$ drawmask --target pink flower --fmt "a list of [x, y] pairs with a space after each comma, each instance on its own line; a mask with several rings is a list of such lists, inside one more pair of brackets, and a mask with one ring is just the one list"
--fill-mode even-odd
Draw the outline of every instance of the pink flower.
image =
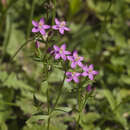
[[51, 27], [55, 30], [59, 30], [59, 31], [63, 36], [64, 33], [64, 29], [65, 31], [69, 31], [71, 30], [67, 27], [66, 26], [66, 22], [64, 21], [60, 22], [56, 17], [55, 20], [56, 25], [54, 25]]
[[38, 32], [39, 32], [43, 35], [47, 35], [46, 34], [45, 30], [50, 28], [50, 26], [45, 24], [44, 18], [42, 18], [41, 17], [40, 22], [37, 22], [33, 20], [32, 23], [34, 26], [32, 30], [32, 32], [35, 32], [33, 33]]
[[60, 49], [59, 47], [55, 45], [53, 46], [54, 50], [50, 53], [54, 53], [55, 57], [55, 59], [59, 59], [62, 58], [65, 62], [66, 58], [67, 60], [66, 55], [68, 55], [72, 53], [68, 51], [66, 51], [66, 44], [62, 44], [64, 45], [61, 45]]
[[68, 60], [69, 60], [73, 63], [71, 63], [71, 68], [75, 68], [77, 64], [78, 65], [81, 67], [83, 66], [83, 65], [81, 61], [83, 61], [84, 58], [80, 56], [79, 57], [77, 51], [74, 51], [73, 54], [73, 56], [67, 56]]
[[80, 73], [76, 72], [66, 72], [67, 79], [65, 80], [68, 82], [72, 81], [73, 79], [75, 83], [79, 83], [79, 79], [78, 78], [80, 75]]
[[85, 66], [81, 68], [85, 71], [82, 73], [82, 76], [88, 76], [90, 80], [93, 80], [94, 75], [97, 75], [99, 73], [97, 71], [93, 70], [93, 65], [92, 64], [89, 66]]

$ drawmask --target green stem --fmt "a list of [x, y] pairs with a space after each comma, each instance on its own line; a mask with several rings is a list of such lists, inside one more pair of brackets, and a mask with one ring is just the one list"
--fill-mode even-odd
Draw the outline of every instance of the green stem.
[[53, 12], [52, 16], [53, 14], [52, 19], [52, 26], [54, 24], [54, 20], [56, 15], [56, 0], [53, 0], [54, 6]]
[[34, 13], [36, 0], [33, 0], [32, 4], [31, 9], [29, 20], [27, 31], [27, 35], [26, 39], [28, 40], [30, 36], [31, 24], [33, 16]]
[[[50, 110], [49, 115], [51, 115], [51, 112], [52, 114], [55, 109], [61, 96], [62, 92], [62, 90], [64, 83], [66, 75], [66, 69], [64, 75], [62, 82], [60, 86], [60, 89], [57, 97], [53, 107], [51, 111]], [[51, 116], [49, 116], [48, 121], [47, 130], [49, 130], [51, 118]]]
[[22, 49], [31, 41], [34, 39], [30, 39], [30, 40], [25, 41], [20, 47], [14, 54], [11, 58], [12, 61], [15, 57], [21, 50]]
[[80, 104], [81, 106], [80, 101], [81, 103], [80, 96], [81, 98], [80, 94], [81, 95], [80, 91], [81, 93], [80, 88], [80, 83], [78, 89], [77, 93], [78, 97], [77, 96], [78, 104], [78, 111], [79, 113], [76, 125], [76, 130], [79, 130], [79, 125], [81, 112], [81, 107]]
[[60, 89], [57, 97], [54, 105], [53, 108], [50, 113], [52, 113], [55, 109], [61, 96], [62, 92], [63, 85], [65, 80], [66, 74], [66, 69], [64, 75], [62, 82], [60, 86]]

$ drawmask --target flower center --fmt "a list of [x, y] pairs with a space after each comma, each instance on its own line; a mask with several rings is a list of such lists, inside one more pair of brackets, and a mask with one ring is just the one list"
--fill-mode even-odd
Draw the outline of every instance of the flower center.
[[93, 70], [91, 69], [90, 68], [88, 72], [89, 74], [92, 73]]
[[39, 25], [40, 30], [41, 29], [43, 24], [43, 23], [40, 22]]
[[77, 54], [75, 60], [75, 61], [79, 61], [80, 58]]
[[72, 76], [76, 75], [75, 74], [75, 72], [72, 72]]
[[60, 27], [64, 27], [65, 26], [65, 22], [61, 22]]
[[63, 53], [63, 49], [61, 47], [60, 49], [60, 53]]

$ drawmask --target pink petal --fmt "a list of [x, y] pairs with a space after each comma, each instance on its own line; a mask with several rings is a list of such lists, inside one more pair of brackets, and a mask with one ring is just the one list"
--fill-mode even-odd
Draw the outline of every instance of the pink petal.
[[69, 31], [71, 30], [67, 27], [64, 27], [64, 30]]
[[92, 70], [93, 70], [93, 64], [91, 64], [88, 68]]
[[88, 71], [88, 69], [87, 65], [85, 66], [84, 66], [81, 68], [85, 71]]
[[59, 28], [59, 32], [63, 35], [64, 33], [64, 29], [63, 28]]
[[88, 76], [90, 80], [93, 80], [93, 76], [94, 75], [90, 74]]
[[54, 30], [58, 30], [59, 28], [59, 26], [58, 25], [53, 25], [52, 27]]
[[71, 61], [74, 61], [73, 56], [67, 56], [67, 59]]
[[80, 56], [80, 61], [83, 61], [84, 59], [85, 58]]
[[48, 25], [43, 25], [42, 27], [45, 29], [49, 29], [51, 27]]
[[46, 33], [44, 29], [40, 29], [40, 33], [43, 35], [47, 34]]
[[38, 26], [38, 22], [37, 22], [33, 20], [32, 19], [32, 23], [36, 28]]
[[65, 61], [66, 60], [66, 56], [63, 54], [61, 54], [62, 59]]
[[92, 71], [93, 76], [94, 75], [97, 75], [99, 73], [96, 71]]
[[68, 82], [72, 81], [72, 78], [67, 78], [66, 81]]
[[72, 53], [68, 51], [64, 51], [65, 54], [68, 55]]
[[76, 50], [73, 52], [74, 59], [75, 58], [77, 58], [78, 54]]
[[39, 32], [39, 29], [38, 28], [34, 28], [33, 27], [32, 32]]
[[54, 45], [53, 44], [53, 49], [54, 47], [55, 51], [59, 51], [60, 49], [58, 46]]
[[73, 80], [77, 83], [79, 83], [79, 79], [75, 76], [74, 75]]
[[79, 68], [80, 66], [82, 69], [83, 65], [82, 62], [78, 61]]
[[66, 48], [66, 44], [61, 45], [61, 47], [64, 51]]
[[88, 76], [88, 73], [87, 72], [83, 72], [82, 75], [82, 76], [86, 76], [84, 77]]
[[41, 24], [44, 24], [45, 22], [44, 18], [41, 18], [40, 21]]
[[76, 75], [77, 77], [81, 75], [80, 73], [75, 73], [75, 77]]
[[66, 76], [68, 76], [72, 75], [72, 72], [66, 72]]
[[58, 54], [56, 54], [55, 57], [56, 60], [60, 58], [60, 55]]
[[76, 62], [72, 62], [71, 64], [71, 68], [75, 68], [76, 66]]
[[56, 18], [55, 17], [55, 22], [58, 26], [60, 23], [60, 21]]

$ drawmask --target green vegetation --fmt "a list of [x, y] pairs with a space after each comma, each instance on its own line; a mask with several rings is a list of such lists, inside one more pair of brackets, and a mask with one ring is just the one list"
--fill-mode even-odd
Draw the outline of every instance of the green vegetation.
[[[49, 67], [34, 56], [37, 53], [35, 45], [34, 34], [31, 32], [32, 28], [32, 19], [39, 21], [41, 17], [45, 17], [46, 23], [53, 25], [55, 16], [67, 22], [71, 31], [66, 33], [62, 38], [58, 35], [53, 37], [52, 42], [55, 44], [60, 45], [66, 42], [68, 50], [78, 50], [79, 54], [82, 55], [89, 64], [94, 64], [95, 69], [99, 71], [99, 73], [96, 77], [96, 82], [92, 85], [93, 90], [92, 94], [88, 99], [85, 108], [81, 114], [79, 124], [79, 130], [130, 130], [130, 51], [130, 0], [1, 0], [0, 3], [0, 130], [46, 130], [46, 125], [48, 121], [49, 117], [47, 113], [48, 109], [48, 105], [52, 106], [56, 103], [56, 98], [60, 90], [60, 85], [63, 79], [63, 72], [58, 65], [55, 67], [51, 62]], [[50, 130], [76, 130], [76, 122], [78, 117], [77, 106], [77, 102], [75, 90], [76, 85], [66, 82], [65, 82], [63, 86], [62, 94], [54, 111], [51, 115]], [[45, 43], [41, 43], [40, 48], [41, 52], [45, 53]], [[50, 69], [48, 75], [45, 75], [45, 71]]]

